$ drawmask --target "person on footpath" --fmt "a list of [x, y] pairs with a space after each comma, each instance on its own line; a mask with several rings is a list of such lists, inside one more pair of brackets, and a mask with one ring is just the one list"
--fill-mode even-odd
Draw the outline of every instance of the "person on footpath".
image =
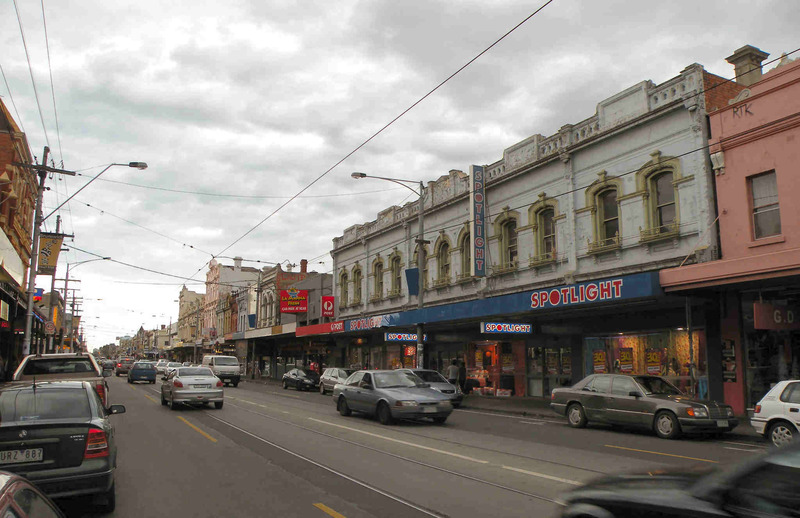
[[454, 359], [448, 367], [447, 372], [447, 376], [448, 382], [454, 385], [457, 383], [459, 371], [459, 368], [457, 364], [457, 360]]

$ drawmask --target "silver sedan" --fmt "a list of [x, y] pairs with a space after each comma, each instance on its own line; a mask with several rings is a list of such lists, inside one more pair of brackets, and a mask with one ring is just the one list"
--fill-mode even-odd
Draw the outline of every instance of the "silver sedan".
[[385, 425], [391, 424], [397, 419], [407, 419], [430, 418], [437, 424], [443, 424], [454, 409], [448, 396], [433, 389], [421, 379], [412, 373], [393, 370], [384, 370], [380, 371], [359, 371], [353, 374], [343, 383], [334, 386], [333, 398], [341, 415], [348, 416], [354, 411], [377, 416], [380, 422]]
[[223, 405], [223, 382], [215, 376], [209, 368], [203, 367], [180, 367], [169, 373], [161, 387], [161, 403], [175, 411], [177, 404], [203, 404], [214, 403], [215, 409], [221, 409]]

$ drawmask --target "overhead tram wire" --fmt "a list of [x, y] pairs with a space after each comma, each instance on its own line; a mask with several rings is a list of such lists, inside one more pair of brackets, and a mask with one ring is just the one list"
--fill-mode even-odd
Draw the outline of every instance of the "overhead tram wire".
[[[463, 65], [403, 111], [330, 167], [297, 193], [269, 214], [258, 223], [235, 240], [216, 255], [221, 255], [250, 234], [318, 182], [351, 156], [357, 152], [386, 130], [398, 120], [430, 96], [465, 69], [546, 7], [555, 0], [548, 0], [528, 16]], [[208, 261], [191, 276], [197, 275], [210, 262]]]
[[60, 133], [58, 114], [56, 104], [52, 69], [49, 42], [45, 12], [44, 0], [41, 0], [42, 13], [42, 17], [44, 29], [44, 33], [46, 45], [48, 66], [50, 79], [52, 97], [57, 135], [59, 150], [59, 155], [62, 169], [64, 165], [63, 156]]
[[17, 118], [16, 119], [23, 133], [26, 133], [23, 122], [21, 118], [19, 113], [11, 91], [3, 68], [0, 63], [0, 74], [2, 74], [5, 85], [8, 92], [10, 100], [15, 112]]
[[13, 2], [20, 29], [21, 36], [24, 48], [35, 97], [46, 141], [48, 147], [50, 147], [49, 138], [44, 120], [43, 113], [33, 72], [29, 53], [26, 41], [23, 25], [18, 7], [17, 0], [13, 0]]

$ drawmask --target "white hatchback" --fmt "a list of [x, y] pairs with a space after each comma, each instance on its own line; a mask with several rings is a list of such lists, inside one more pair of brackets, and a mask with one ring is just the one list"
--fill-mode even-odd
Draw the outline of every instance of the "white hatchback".
[[753, 416], [751, 420], [751, 424], [757, 433], [761, 434], [775, 446], [784, 446], [800, 435], [800, 380], [785, 380], [777, 383], [759, 402], [755, 407]]

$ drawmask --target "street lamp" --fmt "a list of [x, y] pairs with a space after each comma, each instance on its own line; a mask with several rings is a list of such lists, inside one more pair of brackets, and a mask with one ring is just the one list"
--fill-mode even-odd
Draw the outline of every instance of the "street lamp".
[[[68, 292], [69, 277], [70, 267], [75, 268], [80, 265], [95, 261], [110, 260], [112, 257], [101, 257], [77, 262], [75, 263], [67, 263], [65, 280], [64, 297], [65, 305], [69, 295]], [[73, 295], [72, 308], [68, 325], [71, 342], [70, 348], [73, 343], [72, 336], [72, 326], [74, 315], [75, 298]], [[63, 346], [64, 342], [64, 333], [62, 333], [59, 348], [60, 350]]]
[[[418, 231], [418, 236], [417, 240], [418, 294], [417, 306], [419, 310], [423, 309], [424, 297], [424, 264], [425, 258], [423, 253], [425, 244], [424, 235], [424, 196], [425, 192], [423, 182], [419, 181], [401, 179], [369, 175], [361, 172], [352, 172], [351, 177], [355, 179], [372, 178], [393, 182], [406, 188], [419, 196]], [[424, 368], [424, 326], [422, 321], [417, 322], [417, 368]], [[414, 184], [418, 185], [418, 192], [407, 184]], [[419, 319], [421, 320], [422, 316], [420, 312]]]

